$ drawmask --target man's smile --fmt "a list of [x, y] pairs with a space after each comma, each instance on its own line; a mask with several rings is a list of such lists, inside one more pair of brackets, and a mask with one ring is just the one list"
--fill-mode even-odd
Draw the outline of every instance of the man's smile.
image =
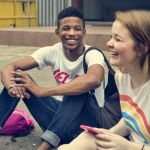
[[75, 44], [77, 41], [77, 39], [67, 39], [67, 43], [70, 44]]

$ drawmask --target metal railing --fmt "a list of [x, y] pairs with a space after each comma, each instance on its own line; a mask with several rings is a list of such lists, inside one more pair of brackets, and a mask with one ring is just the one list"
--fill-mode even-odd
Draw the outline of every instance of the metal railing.
[[60, 11], [65, 8], [71, 6], [71, 4], [72, 0], [37, 0], [37, 10], [38, 22], [38, 26], [56, 26], [57, 24], [57, 16]]

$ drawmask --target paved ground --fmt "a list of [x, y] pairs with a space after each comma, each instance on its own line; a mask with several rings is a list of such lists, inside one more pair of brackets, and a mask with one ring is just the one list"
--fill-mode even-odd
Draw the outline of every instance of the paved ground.
[[[36, 122], [35, 123], [35, 128], [29, 136], [16, 138], [18, 140], [15, 142], [11, 142], [11, 136], [0, 136], [0, 150], [36, 150], [39, 146], [41, 143], [40, 136], [41, 136], [43, 132], [42, 131]], [[4, 66], [10, 63], [20, 59], [28, 56], [38, 49], [38, 47], [32, 47], [10, 46], [0, 45], [0, 69]], [[28, 72], [37, 83], [39, 85], [42, 87], [49, 87], [54, 86], [54, 81], [52, 73], [50, 67], [46, 67], [41, 71], [40, 71], [36, 69], [29, 71]], [[22, 101], [20, 101], [17, 107], [18, 108], [26, 110], [31, 118], [33, 119], [31, 115], [28, 111], [26, 107]], [[108, 59], [110, 58], [109, 53], [109, 52], [104, 51], [106, 52], [104, 52]], [[0, 87], [2, 90], [3, 86], [0, 81]]]

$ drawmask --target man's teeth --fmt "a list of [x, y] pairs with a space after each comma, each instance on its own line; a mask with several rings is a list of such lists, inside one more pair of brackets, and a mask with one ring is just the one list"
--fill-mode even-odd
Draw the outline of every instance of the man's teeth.
[[68, 40], [68, 42], [75, 42], [77, 40]]

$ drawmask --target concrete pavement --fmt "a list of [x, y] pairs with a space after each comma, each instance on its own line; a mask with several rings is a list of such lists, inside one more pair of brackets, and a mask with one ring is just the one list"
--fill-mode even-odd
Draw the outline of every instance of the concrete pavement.
[[[31, 133], [31, 134], [25, 137], [18, 137], [16, 142], [11, 142], [10, 138], [12, 137], [10, 136], [0, 136], [0, 150], [36, 150], [39, 146], [41, 143], [40, 136], [41, 136], [43, 132], [35, 121], [35, 128]], [[14, 46], [0, 45], [0, 69], [6, 65], [10, 63], [26, 57], [31, 55], [34, 51], [35, 51], [40, 47], [32, 47], [18, 46]], [[52, 72], [50, 67], [45, 67], [44, 69], [40, 71], [36, 69], [35, 69], [28, 71], [27, 71], [32, 77], [39, 86], [44, 87], [49, 87], [54, 86], [54, 80]], [[33, 118], [27, 109], [25, 105], [22, 101], [20, 101], [17, 107], [18, 108], [23, 109], [27, 111], [29, 115], [29, 117], [33, 119]], [[109, 53], [108, 51], [104, 51], [104, 52], [108, 59], [110, 59]], [[2, 83], [0, 81], [0, 87], [2, 90], [3, 86]], [[107, 78], [106, 76], [106, 80], [107, 82]], [[114, 68], [115, 70], [117, 69], [115, 68]], [[107, 68], [106, 71], [107, 73]]]

